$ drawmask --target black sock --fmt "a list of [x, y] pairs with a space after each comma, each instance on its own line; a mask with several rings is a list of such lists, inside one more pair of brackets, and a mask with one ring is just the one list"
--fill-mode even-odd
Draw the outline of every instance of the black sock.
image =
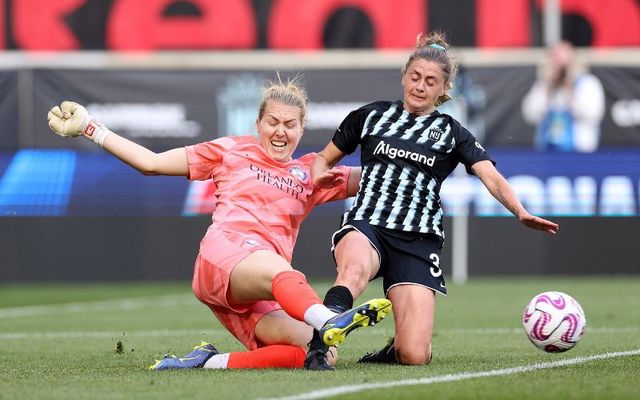
[[344, 286], [334, 286], [328, 290], [325, 296], [323, 303], [325, 306], [335, 312], [341, 313], [350, 309], [353, 307], [353, 302], [354, 300], [352, 295], [348, 288]]
[[310, 349], [310, 351], [320, 352], [324, 354], [328, 349], [328, 347], [323, 341], [319, 334], [318, 330], [314, 329], [312, 338], [308, 345]]

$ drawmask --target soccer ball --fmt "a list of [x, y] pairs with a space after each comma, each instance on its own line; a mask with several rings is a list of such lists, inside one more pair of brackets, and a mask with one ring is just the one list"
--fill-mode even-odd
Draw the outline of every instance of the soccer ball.
[[556, 291], [548, 291], [536, 295], [525, 308], [523, 316], [523, 325], [529, 339], [535, 346], [544, 351], [553, 353], [566, 351], [574, 347], [583, 336], [586, 325], [586, 319], [583, 309], [575, 299], [564, 293]]

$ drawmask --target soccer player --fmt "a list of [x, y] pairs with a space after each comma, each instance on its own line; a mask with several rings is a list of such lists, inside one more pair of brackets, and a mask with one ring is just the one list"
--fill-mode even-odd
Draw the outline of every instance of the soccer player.
[[[315, 187], [310, 178], [310, 167], [317, 154], [312, 153], [293, 160], [292, 155], [302, 137], [308, 101], [305, 89], [295, 78], [286, 82], [279, 79], [266, 85], [256, 121], [258, 136], [226, 137], [160, 153], [155, 153], [110, 131], [91, 117], [83, 106], [68, 100], [51, 109], [48, 115], [49, 126], [57, 134], [64, 137], [85, 136], [144, 175], [163, 175], [184, 176], [191, 180], [213, 180], [217, 188], [212, 222], [201, 242], [195, 265], [192, 287], [196, 297], [210, 308], [217, 318], [249, 351], [220, 354], [212, 344], [202, 343], [184, 357], [166, 356], [150, 368], [157, 370], [175, 368], [302, 368], [306, 351], [314, 328], [322, 332], [323, 342], [329, 346], [337, 345], [354, 329], [377, 322], [392, 309], [388, 299], [374, 299], [350, 310], [338, 314], [324, 306], [302, 273], [294, 269], [290, 263], [300, 224], [315, 205], [352, 196], [358, 190], [359, 168], [333, 168], [315, 179], [323, 185]], [[326, 357], [315, 357], [309, 369], [323, 370], [333, 369]]]
[[[362, 170], [360, 186], [353, 205], [343, 216], [341, 227], [333, 236], [333, 249], [338, 271], [335, 285], [326, 294], [324, 304], [335, 310], [348, 310], [372, 278], [382, 277], [385, 294], [394, 305], [395, 339], [380, 351], [361, 358], [360, 362], [383, 362], [418, 365], [430, 363], [432, 357], [431, 344], [434, 322], [436, 293], [447, 294], [440, 257], [444, 239], [443, 214], [439, 194], [441, 184], [460, 162], [464, 165], [468, 173], [476, 175], [492, 194], [527, 227], [555, 234], [559, 228], [556, 223], [528, 214], [506, 180], [496, 169], [490, 156], [469, 131], [449, 115], [439, 113], [435, 108], [450, 98], [448, 93], [457, 69], [442, 32], [418, 35], [416, 48], [409, 57], [402, 72], [403, 101], [376, 101], [351, 112], [337, 129], [331, 141], [319, 154], [312, 165], [312, 179], [321, 186], [323, 175], [347, 154], [352, 154], [360, 145]], [[315, 333], [308, 356], [313, 359], [327, 348]]]

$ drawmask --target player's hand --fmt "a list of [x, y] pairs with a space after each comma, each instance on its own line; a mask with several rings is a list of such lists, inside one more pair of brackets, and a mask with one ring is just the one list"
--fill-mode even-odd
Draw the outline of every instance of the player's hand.
[[543, 231], [551, 234], [555, 234], [558, 232], [559, 226], [558, 224], [539, 217], [528, 214], [523, 214], [525, 215], [519, 217], [520, 222], [526, 226], [532, 229]]
[[49, 111], [47, 117], [48, 121], [48, 125], [53, 132], [62, 137], [76, 137], [82, 135], [86, 127], [90, 120], [90, 117], [86, 108], [79, 104], [71, 101], [63, 101], [60, 106], [55, 106]]
[[345, 182], [344, 171], [338, 168], [333, 168], [324, 172], [320, 175], [315, 178], [313, 183], [315, 187], [326, 189], [331, 189]]
[[53, 107], [47, 114], [48, 124], [52, 131], [62, 137], [74, 137], [83, 135], [102, 147], [107, 136], [112, 133], [105, 126], [94, 119], [82, 105], [71, 101], [63, 101], [60, 106]]

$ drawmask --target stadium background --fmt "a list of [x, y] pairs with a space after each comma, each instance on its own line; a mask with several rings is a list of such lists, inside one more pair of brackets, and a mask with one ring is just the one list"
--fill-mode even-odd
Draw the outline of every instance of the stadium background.
[[[373, 100], [400, 98], [400, 69], [419, 30], [442, 29], [448, 33], [464, 70], [455, 86], [461, 92], [446, 106], [476, 133], [532, 212], [545, 215], [561, 223], [560, 235], [552, 238], [525, 230], [498, 205], [474, 179], [457, 172], [443, 187], [448, 236], [443, 265], [464, 263], [470, 275], [608, 274], [637, 273], [637, 243], [640, 205], [640, 8], [637, 0], [560, 1], [562, 36], [580, 46], [579, 57], [605, 85], [606, 112], [600, 149], [593, 154], [546, 154], [532, 151], [533, 129], [522, 120], [519, 102], [533, 81], [544, 54], [543, 0], [438, 0], [381, 1], [267, 1], [69, 0], [50, 2], [31, 0], [0, 0], [0, 252], [2, 259], [0, 282], [189, 279], [199, 242], [209, 222], [206, 184], [192, 184], [181, 178], [143, 177], [84, 140], [66, 141], [51, 134], [46, 125], [46, 110], [65, 99], [77, 100], [113, 130], [159, 151], [230, 134], [250, 133], [263, 80], [275, 77], [273, 72], [304, 73], [311, 99], [310, 120], [299, 153], [320, 150], [349, 109]], [[294, 256], [294, 265], [312, 277], [334, 276], [328, 241], [346, 204], [337, 203], [319, 207], [304, 224]], [[60, 251], [75, 242], [74, 251]], [[345, 161], [357, 164], [357, 154]]]

